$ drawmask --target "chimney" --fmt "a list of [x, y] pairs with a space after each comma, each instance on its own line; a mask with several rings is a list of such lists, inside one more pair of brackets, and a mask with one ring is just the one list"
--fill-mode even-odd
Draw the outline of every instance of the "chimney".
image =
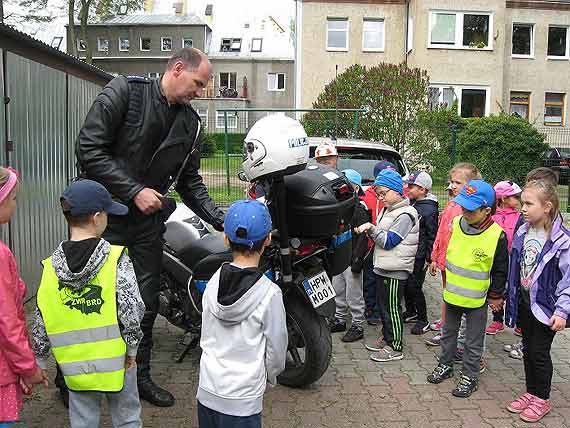
[[205, 9], [205, 22], [210, 26], [212, 26], [213, 20], [213, 4], [208, 4]]
[[176, 16], [179, 16], [184, 14], [184, 3], [180, 1], [175, 1], [173, 4], [174, 11]]

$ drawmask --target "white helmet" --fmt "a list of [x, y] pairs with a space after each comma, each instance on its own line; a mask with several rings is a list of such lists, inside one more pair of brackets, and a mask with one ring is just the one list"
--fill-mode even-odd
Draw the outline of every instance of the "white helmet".
[[295, 173], [305, 168], [309, 157], [309, 143], [307, 135], [300, 122], [284, 115], [278, 114], [272, 114], [257, 121], [250, 130], [244, 141], [243, 170], [247, 178], [251, 181], [271, 175], [286, 175]]
[[332, 156], [338, 156], [338, 153], [335, 145], [331, 143], [327, 142], [325, 142], [318, 145], [315, 151], [315, 158], [318, 158]]

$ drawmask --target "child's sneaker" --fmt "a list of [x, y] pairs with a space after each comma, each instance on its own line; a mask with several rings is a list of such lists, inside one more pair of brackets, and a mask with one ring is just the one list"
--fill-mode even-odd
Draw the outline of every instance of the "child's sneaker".
[[[524, 358], [522, 343], [521, 344], [517, 344], [513, 345], [513, 349], [510, 351], [509, 356], [509, 357], [514, 359], [521, 360]], [[520, 346], [515, 346], [515, 345], [519, 345]]]
[[503, 346], [503, 350], [508, 353], [509, 353], [513, 350], [515, 346], [517, 346], [519, 342], [511, 344], [506, 344]]
[[505, 330], [505, 327], [503, 323], [498, 321], [495, 321], [489, 325], [485, 331], [486, 334], [491, 335], [495, 335], [500, 332]]
[[534, 397], [530, 404], [520, 413], [520, 417], [523, 421], [532, 423], [537, 422], [542, 419], [545, 415], [549, 413], [551, 409], [551, 406], [548, 400], [543, 400], [537, 397]]
[[486, 370], [486, 363], [484, 359], [482, 357], [480, 361], [480, 366], [479, 373], [481, 374], [485, 372]]
[[345, 335], [341, 338], [341, 341], [346, 342], [354, 342], [363, 338], [363, 333], [364, 331], [362, 327], [352, 325], [348, 330]]
[[346, 323], [341, 321], [337, 319], [335, 319], [330, 325], [330, 329], [331, 333], [342, 332], [346, 331], [347, 330]]
[[441, 363], [436, 367], [431, 374], [427, 376], [427, 382], [434, 384], [438, 384], [442, 382], [446, 379], [453, 377], [454, 371], [453, 366], [449, 366]]
[[416, 335], [422, 335], [430, 330], [430, 327], [428, 322], [424, 321], [417, 321], [411, 330], [411, 334]]
[[456, 388], [452, 391], [452, 395], [456, 397], [462, 398], [466, 398], [470, 396], [474, 392], [478, 389], [478, 382], [476, 378], [472, 378], [465, 375], [462, 375], [458, 383]]
[[378, 352], [382, 349], [389, 345], [388, 344], [384, 338], [380, 338], [382, 339], [376, 339], [374, 342], [365, 344], [365, 348], [369, 351], [374, 352]]
[[529, 393], [526, 393], [521, 396], [512, 402], [507, 406], [507, 410], [512, 413], [516, 413], [518, 414], [523, 412], [531, 403], [533, 399], [538, 398], [533, 395]]
[[429, 346], [440, 346], [441, 340], [441, 334], [437, 334], [431, 338], [424, 339], [425, 343]]
[[443, 325], [443, 321], [440, 319], [439, 319], [434, 322], [430, 324], [430, 329], [433, 331], [441, 331]]
[[514, 330], [514, 334], [520, 337], [522, 337], [522, 329], [520, 327], [516, 327]]
[[418, 314], [414, 312], [405, 311], [402, 316], [403, 318], [403, 322], [406, 323], [410, 323], [414, 322], [418, 320]]
[[377, 362], [387, 362], [399, 360], [403, 359], [403, 352], [394, 350], [391, 346], [386, 346], [377, 353], [370, 356], [370, 359]]

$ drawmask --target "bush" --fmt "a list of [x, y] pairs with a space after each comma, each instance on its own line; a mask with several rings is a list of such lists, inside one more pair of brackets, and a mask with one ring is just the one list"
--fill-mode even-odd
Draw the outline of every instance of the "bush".
[[[246, 134], [240, 133], [228, 133], [229, 153], [243, 153], [243, 142], [245, 138]], [[215, 143], [217, 151], [225, 152], [225, 133], [217, 133], [215, 134], [210, 134]]]
[[214, 139], [213, 137], [212, 139], [212, 134], [202, 133], [200, 139], [201, 139], [200, 143], [201, 151], [201, 157], [209, 157], [213, 156], [216, 150], [216, 143]]
[[530, 123], [523, 119], [503, 113], [483, 118], [465, 120], [465, 127], [458, 133], [457, 156], [458, 161], [473, 163], [478, 167], [486, 180], [492, 183], [503, 180], [512, 180], [521, 185], [525, 183], [525, 177], [528, 171], [540, 165], [543, 153], [548, 149], [548, 145], [544, 142], [544, 136], [537, 131]]

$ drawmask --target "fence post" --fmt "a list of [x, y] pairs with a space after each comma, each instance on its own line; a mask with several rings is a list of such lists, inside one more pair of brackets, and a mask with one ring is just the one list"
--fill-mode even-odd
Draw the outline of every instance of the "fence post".
[[452, 124], [451, 129], [451, 144], [450, 153], [451, 163], [453, 166], [456, 162], [456, 152], [457, 136], [457, 132], [458, 128], [456, 124]]
[[358, 136], [359, 118], [358, 112], [355, 111], [353, 114], [354, 114], [354, 138], [357, 138]]
[[228, 112], [224, 110], [224, 128], [225, 132], [224, 136], [225, 150], [225, 158], [226, 176], [227, 194], [229, 197], [230, 193], [230, 174], [229, 169], [230, 171], [229, 160], [229, 150], [228, 127]]

